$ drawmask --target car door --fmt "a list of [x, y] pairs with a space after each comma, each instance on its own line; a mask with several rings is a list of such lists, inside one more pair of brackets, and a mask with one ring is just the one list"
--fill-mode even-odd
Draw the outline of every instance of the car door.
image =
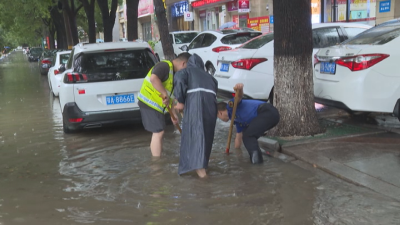
[[201, 57], [205, 65], [210, 58], [213, 53], [215, 54], [210, 47], [215, 41], [218, 38], [212, 34], [208, 33], [205, 33], [201, 43], [199, 47], [195, 49], [197, 50], [196, 51], [192, 53], [190, 52], [191, 54], [195, 53]]

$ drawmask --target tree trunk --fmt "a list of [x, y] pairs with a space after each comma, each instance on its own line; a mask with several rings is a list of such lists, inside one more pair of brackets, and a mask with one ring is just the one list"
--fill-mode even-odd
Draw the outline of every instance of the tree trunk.
[[274, 0], [273, 3], [275, 20], [274, 29], [274, 80], [275, 84], [274, 89], [274, 104], [280, 112], [280, 121], [278, 125], [269, 135], [280, 136], [305, 136], [317, 134], [323, 131], [319, 124], [314, 104], [312, 63], [312, 40], [311, 17], [311, 4], [310, 0]]
[[132, 41], [138, 39], [138, 10], [139, 0], [130, 0], [126, 1], [126, 6], [127, 13], [126, 11], [127, 21], [127, 37], [128, 41]]
[[118, 0], [112, 0], [111, 5], [111, 9], [109, 10], [108, 4], [108, 0], [97, 0], [98, 5], [100, 9], [102, 16], [103, 23], [104, 29], [104, 42], [112, 42], [113, 40], [113, 35], [112, 33], [115, 21], [116, 16], [116, 12], [118, 5]]
[[66, 33], [64, 19], [63, 15], [59, 11], [57, 7], [58, 6], [54, 6], [50, 8], [50, 15], [52, 19], [55, 26], [57, 39], [57, 49], [67, 49], [68, 47], [67, 41], [66, 38]]
[[88, 31], [89, 43], [96, 43], [96, 33], [95, 14], [95, 0], [80, 0], [83, 5], [87, 17], [88, 23]]
[[168, 21], [167, 20], [166, 13], [163, 0], [154, 0], [154, 4], [156, 16], [157, 18], [160, 37], [165, 58], [165, 59], [169, 60], [173, 60], [175, 55], [173, 49], [172, 43], [170, 39], [169, 38]]

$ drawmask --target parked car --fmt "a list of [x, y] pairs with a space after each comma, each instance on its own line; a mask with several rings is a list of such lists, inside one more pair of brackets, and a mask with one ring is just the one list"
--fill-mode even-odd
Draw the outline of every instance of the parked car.
[[[248, 98], [264, 100], [272, 100], [274, 83], [274, 33], [269, 33], [253, 39], [234, 50], [230, 51], [220, 52], [218, 58], [218, 65], [215, 77], [218, 81], [219, 90], [218, 93], [219, 97], [224, 99], [231, 98], [233, 93], [233, 86], [240, 82], [244, 84], [244, 96]], [[313, 46], [313, 55], [321, 48], [334, 45], [344, 41], [370, 28], [370, 26], [352, 23], [325, 23], [321, 24], [312, 24]]]
[[44, 50], [38, 60], [38, 64], [41, 75], [46, 75], [48, 73], [49, 69], [52, 65], [53, 56], [54, 56], [53, 52], [48, 50]]
[[315, 101], [318, 103], [344, 109], [351, 112], [357, 111], [374, 112], [393, 113], [400, 119], [400, 73], [396, 65], [400, 60], [400, 52], [398, 51], [400, 44], [400, 19], [396, 19], [381, 24], [368, 30], [349, 40], [337, 46], [322, 49], [315, 55], [314, 74], [314, 89]]
[[240, 30], [227, 29], [229, 30], [213, 31], [205, 31], [198, 34], [192, 41], [189, 45], [184, 45], [180, 48], [184, 51], [187, 51], [192, 54], [195, 53], [201, 57], [205, 64], [206, 69], [209, 74], [214, 75], [217, 64], [218, 53], [236, 48], [242, 44], [255, 37], [261, 35], [261, 32], [256, 31], [244, 32]]
[[61, 74], [59, 70], [60, 67], [63, 67], [65, 70], [65, 65], [66, 65], [70, 56], [71, 51], [60, 51], [62, 52], [58, 52], [53, 56], [52, 61], [51, 67], [49, 69], [47, 74], [48, 76], [49, 87], [54, 96], [58, 96], [59, 94], [60, 85], [61, 79]]
[[[175, 32], [170, 32], [170, 36], [169, 36], [172, 43], [175, 56], [176, 56], [183, 52], [180, 48], [184, 45], [189, 43], [197, 36], [199, 32], [197, 31], [179, 31]], [[160, 41], [155, 44], [154, 51], [159, 60], [164, 60], [165, 58], [162, 46], [162, 42]]]
[[43, 49], [41, 48], [31, 48], [29, 52], [28, 59], [29, 62], [37, 62], [39, 59], [43, 51]]
[[63, 73], [62, 80], [59, 92], [59, 96], [63, 117], [63, 126], [65, 134], [85, 128], [95, 128], [117, 123], [125, 123], [128, 121], [141, 121], [137, 97], [144, 79], [149, 71], [155, 64], [158, 60], [156, 58], [147, 42], [139, 41], [134, 42], [112, 42], [88, 44], [81, 43], [73, 47], [65, 71], [61, 70]]

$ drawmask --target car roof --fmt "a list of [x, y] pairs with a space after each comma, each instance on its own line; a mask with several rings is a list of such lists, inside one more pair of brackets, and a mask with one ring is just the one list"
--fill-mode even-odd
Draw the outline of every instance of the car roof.
[[122, 42], [112, 42], [92, 43], [80, 43], [74, 46], [74, 54], [76, 54], [80, 52], [92, 52], [105, 50], [110, 49], [139, 49], [150, 48], [149, 44], [147, 42], [136, 40], [138, 41]]
[[220, 31], [216, 30], [210, 30], [208, 31], [203, 31], [199, 33], [199, 35], [205, 33], [209, 33], [219, 37], [223, 37], [229, 35], [240, 33], [262, 33], [258, 31], [242, 31], [234, 32], [224, 33]]
[[67, 50], [69, 51], [62, 51], [56, 53], [59, 55], [69, 53], [71, 53], [71, 50]]
[[174, 32], [170, 32], [170, 34], [174, 34], [185, 33], [199, 33], [199, 31], [172, 31]]
[[338, 27], [336, 26], [350, 27], [367, 28], [367, 29], [372, 27], [372, 26], [359, 23], [349, 22], [350, 23], [342, 22], [334, 22], [330, 23], [320, 23], [312, 24], [312, 29], [327, 27]]

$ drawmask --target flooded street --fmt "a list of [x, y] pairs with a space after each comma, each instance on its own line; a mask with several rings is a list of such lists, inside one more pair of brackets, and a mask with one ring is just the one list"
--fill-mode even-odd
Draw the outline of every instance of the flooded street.
[[37, 63], [29, 63], [23, 52], [15, 52], [0, 64], [0, 225], [21, 224], [134, 224], [255, 224], [287, 225], [298, 224], [400, 224], [400, 203], [365, 188], [353, 185], [299, 162], [287, 163], [275, 158], [266, 158], [264, 165], [250, 165], [247, 150], [232, 150], [230, 155], [224, 154], [229, 124], [218, 122], [207, 179], [198, 179], [195, 173], [178, 176], [179, 148], [180, 136], [170, 124], [166, 132], [163, 156], [157, 160], [152, 159], [149, 146], [151, 135], [139, 124], [108, 128], [92, 129], [69, 135], [63, 133], [61, 109], [58, 100], [50, 94], [47, 77], [40, 75]]

